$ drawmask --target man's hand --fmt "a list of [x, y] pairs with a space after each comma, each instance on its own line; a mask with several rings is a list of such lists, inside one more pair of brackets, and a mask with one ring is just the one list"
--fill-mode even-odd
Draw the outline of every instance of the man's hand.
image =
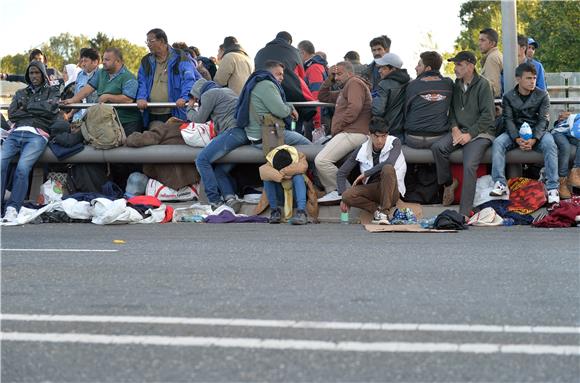
[[452, 139], [453, 145], [457, 145], [458, 142], [462, 133], [461, 134], [461, 130], [456, 126], [455, 126], [451, 129]]
[[143, 110], [145, 110], [146, 109], [148, 105], [147, 101], [143, 99], [139, 99], [138, 101], [137, 99], [137, 105], [138, 109]]
[[344, 212], [348, 211], [349, 207], [345, 202], [341, 200], [340, 205], [340, 209], [343, 213]]
[[110, 102], [110, 94], [101, 94], [103, 95], [99, 96], [98, 101], [100, 103], [106, 103]]
[[62, 100], [61, 103], [63, 105], [68, 105], [74, 103], [73, 100], [73, 98], [69, 98], [69, 99]]
[[181, 98], [177, 100], [176, 101], [176, 107], [181, 108], [185, 107], [186, 103], [186, 100], [185, 100]]
[[291, 116], [291, 118], [295, 121], [297, 121], [299, 117], [298, 112], [297, 113], [296, 109], [293, 109], [290, 116]]
[[363, 183], [367, 177], [363, 173], [358, 176], [353, 183], [352, 186]]

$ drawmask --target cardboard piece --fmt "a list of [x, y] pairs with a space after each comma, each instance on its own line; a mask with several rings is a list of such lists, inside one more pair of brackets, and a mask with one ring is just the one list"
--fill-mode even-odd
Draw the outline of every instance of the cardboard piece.
[[446, 230], [424, 229], [419, 224], [411, 225], [386, 225], [368, 224], [363, 225], [367, 231], [372, 233], [383, 232], [400, 232], [423, 233], [454, 233], [458, 230]]

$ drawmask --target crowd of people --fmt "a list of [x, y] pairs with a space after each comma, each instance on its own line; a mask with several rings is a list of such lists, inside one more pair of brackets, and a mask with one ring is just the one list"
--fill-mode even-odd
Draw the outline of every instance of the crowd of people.
[[[542, 64], [533, 58], [539, 44], [532, 38], [518, 36], [519, 64], [515, 71], [517, 86], [504, 90], [502, 56], [497, 47], [499, 33], [488, 27], [479, 34], [480, 66], [474, 52], [463, 51], [448, 60], [454, 64], [455, 81], [441, 74], [442, 56], [436, 51], [423, 51], [415, 68], [416, 78], [412, 80], [401, 58], [390, 50], [391, 40], [385, 35], [373, 38], [369, 44], [374, 60], [368, 65], [361, 64], [359, 53], [349, 50], [341, 62], [329, 66], [324, 53], [316, 50], [312, 41], [303, 40], [294, 47], [291, 35], [283, 30], [258, 51], [253, 61], [234, 36], [225, 37], [217, 58], [202, 57], [197, 49], [184, 43], [170, 43], [164, 30], [154, 28], [145, 34], [149, 54], [143, 57], [136, 75], [124, 65], [123, 52], [112, 46], [100, 54], [93, 48], [81, 49], [78, 65], [68, 63], [61, 73], [48, 66], [44, 55], [37, 48], [30, 53], [30, 63], [24, 76], [1, 74], [0, 79], [25, 82], [28, 86], [18, 91], [11, 102], [3, 127], [9, 130], [2, 147], [2, 215], [7, 222], [15, 218], [27, 195], [31, 170], [50, 140], [61, 133], [77, 137], [74, 142], [82, 142], [82, 135], [75, 126], [85, 117], [86, 109], [72, 110], [66, 105], [78, 103], [136, 103], [138, 108], [118, 108], [119, 119], [127, 137], [152, 132], [163, 132], [174, 121], [201, 123], [212, 121], [217, 135], [199, 154], [195, 163], [212, 210], [224, 204], [238, 212], [241, 205], [231, 171], [235, 164], [215, 162], [239, 146], [250, 145], [264, 151], [266, 163], [258, 170], [264, 186], [264, 202], [271, 207], [271, 224], [286, 220], [294, 224], [306, 224], [319, 203], [340, 204], [343, 209], [358, 207], [369, 212], [377, 223], [389, 224], [389, 211], [405, 193], [406, 162], [402, 150], [403, 145], [432, 151], [439, 185], [443, 190], [442, 205], [452, 205], [458, 182], [450, 170], [450, 154], [463, 148], [463, 174], [459, 212], [467, 218], [472, 214], [478, 168], [486, 150], [492, 148], [492, 176], [495, 184], [491, 194], [500, 197], [508, 192], [505, 170], [506, 152], [513, 149], [543, 152], [548, 203], [556, 203], [571, 196], [570, 186], [580, 187], [580, 150], [576, 150], [574, 165], [569, 167], [570, 151], [578, 147], [578, 139], [565, 129], [570, 113], [561, 114], [553, 129], [549, 124], [549, 100]], [[313, 136], [329, 136], [312, 164], [295, 147], [299, 145], [311, 145]], [[123, 189], [130, 173], [141, 170], [140, 164], [122, 164], [112, 168], [114, 179]], [[302, 101], [318, 101], [335, 104], [333, 108], [291, 105]], [[264, 132], [273, 127], [281, 128], [278, 145], [274, 145]], [[175, 102], [175, 107], [151, 107], [151, 103]], [[9, 165], [18, 154], [15, 170], [9, 174]], [[8, 184], [11, 190], [10, 197], [3, 203]], [[495, 106], [494, 99], [503, 96], [502, 104]], [[532, 131], [522, 135], [523, 124]]]

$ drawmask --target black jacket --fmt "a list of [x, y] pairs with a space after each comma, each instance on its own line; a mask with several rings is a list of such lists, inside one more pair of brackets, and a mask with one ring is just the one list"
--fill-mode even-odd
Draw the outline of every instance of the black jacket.
[[[9, 107], [8, 114], [9, 120], [15, 123], [16, 127], [27, 126], [38, 128], [50, 133], [49, 127], [56, 121], [59, 113], [59, 90], [55, 87], [49, 86], [48, 79], [45, 65], [37, 61], [32, 61], [28, 67], [25, 76], [25, 81], [29, 86], [16, 92]], [[42, 85], [35, 89], [31, 84], [28, 72], [33, 65], [40, 70], [43, 76], [43, 81]]]
[[439, 71], [426, 71], [409, 83], [406, 89], [405, 106], [405, 132], [411, 135], [422, 136], [436, 136], [444, 134], [449, 131], [449, 109], [451, 104], [453, 92], [453, 82], [450, 78], [442, 76]]
[[400, 69], [390, 74], [385, 78], [380, 81], [376, 89], [378, 95], [372, 99], [372, 116], [384, 118], [389, 127], [389, 133], [402, 139], [404, 120], [405, 89], [410, 79], [406, 69]]
[[536, 87], [524, 104], [518, 93], [518, 85], [503, 96], [503, 118], [507, 132], [514, 141], [519, 135], [519, 129], [525, 121], [530, 125], [534, 137], [539, 141], [547, 130], [549, 123], [549, 106], [550, 102], [548, 93]]

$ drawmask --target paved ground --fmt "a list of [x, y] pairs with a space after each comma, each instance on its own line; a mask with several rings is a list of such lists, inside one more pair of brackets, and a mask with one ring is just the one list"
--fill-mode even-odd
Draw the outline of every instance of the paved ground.
[[580, 229], [549, 230], [517, 227], [477, 229], [451, 234], [420, 234], [366, 233], [360, 225], [325, 224], [296, 227], [285, 225], [203, 225], [191, 224], [100, 226], [88, 224], [50, 224], [2, 228], [2, 381], [131, 381], [577, 381], [580, 374]]

